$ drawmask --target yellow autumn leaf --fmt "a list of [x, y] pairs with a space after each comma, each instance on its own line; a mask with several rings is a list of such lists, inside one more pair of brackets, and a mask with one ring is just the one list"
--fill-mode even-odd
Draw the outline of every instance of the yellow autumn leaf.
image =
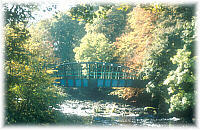
[[117, 10], [121, 10], [123, 8], [120, 7], [118, 8], [117, 9]]
[[14, 61], [11, 61], [11, 64], [15, 64]]
[[54, 74], [52, 73], [59, 71], [57, 70], [47, 70], [46, 73], [50, 74]]
[[26, 64], [25, 69], [27, 71], [30, 69]]

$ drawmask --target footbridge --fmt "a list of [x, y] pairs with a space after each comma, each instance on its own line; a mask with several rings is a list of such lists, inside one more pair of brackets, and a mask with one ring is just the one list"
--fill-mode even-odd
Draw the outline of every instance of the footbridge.
[[136, 73], [128, 67], [120, 64], [107, 63], [99, 62], [75, 62], [71, 63], [65, 63], [58, 65], [54, 68], [54, 72], [52, 76], [56, 77], [55, 78], [55, 83], [53, 84], [66, 87], [126, 87], [143, 88], [147, 82], [140, 77], [136, 76]]

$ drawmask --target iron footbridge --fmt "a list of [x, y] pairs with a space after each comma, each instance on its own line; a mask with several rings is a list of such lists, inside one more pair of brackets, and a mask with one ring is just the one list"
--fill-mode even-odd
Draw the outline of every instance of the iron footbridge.
[[67, 87], [78, 87], [82, 88], [87, 87], [129, 87], [140, 88], [144, 88], [147, 81], [141, 79], [141, 77], [136, 76], [136, 73], [128, 67], [120, 64], [107, 63], [101, 62], [75, 62], [71, 63], [65, 63], [58, 65], [54, 68], [54, 72], [52, 76], [54, 76], [55, 80], [54, 84], [57, 85]]

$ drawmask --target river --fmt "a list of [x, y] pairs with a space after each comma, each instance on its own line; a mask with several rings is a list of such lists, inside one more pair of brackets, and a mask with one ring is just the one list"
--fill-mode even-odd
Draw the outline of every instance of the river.
[[153, 127], [174, 126], [187, 126], [192, 125], [186, 121], [186, 120], [175, 117], [165, 117], [158, 114], [156, 114], [156, 111], [152, 109], [152, 111], [148, 111], [145, 107], [141, 108], [137, 108], [131, 105], [109, 101], [99, 100], [101, 101], [83, 100], [66, 100], [60, 107], [59, 111], [65, 116], [68, 121], [68, 125], [77, 125], [98, 126], [143, 126]]

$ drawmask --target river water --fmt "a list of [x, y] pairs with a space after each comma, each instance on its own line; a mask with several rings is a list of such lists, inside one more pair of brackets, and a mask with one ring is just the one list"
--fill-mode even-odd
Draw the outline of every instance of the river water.
[[191, 125], [184, 120], [176, 117], [170, 117], [166, 118], [157, 114], [156, 115], [154, 110], [150, 113], [146, 111], [146, 108], [137, 108], [133, 106], [127, 104], [101, 100], [99, 101], [85, 100], [79, 101], [81, 100], [66, 100], [60, 107], [59, 111], [63, 113], [66, 117], [70, 117], [70, 121], [74, 123], [70, 125], [77, 125], [98, 126], [143, 126], [153, 127], [174, 126], [186, 126]]

